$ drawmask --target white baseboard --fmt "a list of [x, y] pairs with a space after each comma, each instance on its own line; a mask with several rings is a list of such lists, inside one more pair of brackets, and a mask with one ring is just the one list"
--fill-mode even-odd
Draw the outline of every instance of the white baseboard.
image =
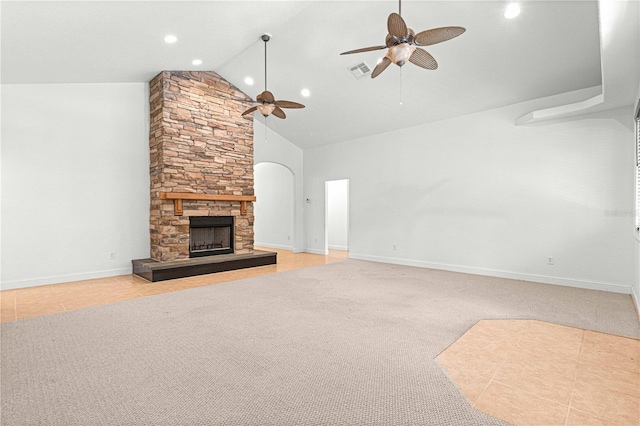
[[276, 245], [277, 244], [261, 243], [255, 242], [254, 245], [255, 246], [267, 248], [279, 249], [292, 251], [295, 254], [302, 253], [306, 253], [326, 255], [329, 253], [325, 252], [319, 249], [312, 249], [296, 248], [292, 246]]
[[17, 289], [44, 285], [86, 280], [109, 277], [123, 275], [128, 275], [133, 274], [132, 267], [126, 268], [107, 270], [88, 273], [64, 275], [40, 278], [16, 281], [2, 282], [0, 285], [0, 290]]
[[330, 245], [329, 244], [328, 249], [333, 250], [348, 251], [348, 246], [334, 245]]
[[639, 322], [640, 320], [640, 298], [638, 292], [637, 292], [635, 287], [632, 287], [632, 289], [631, 294], [634, 305]]
[[284, 250], [295, 251], [294, 250], [293, 246], [287, 245], [272, 244], [268, 243], [264, 243], [254, 242], [254, 246], [264, 247], [267, 248], [280, 249]]
[[314, 254], [327, 255], [328, 253], [327, 251], [320, 249], [318, 249], [308, 248], [304, 250], [304, 252]]
[[558, 285], [626, 294], [632, 294], [632, 286], [628, 285], [617, 284], [593, 281], [529, 274], [483, 268], [469, 267], [465, 266], [430, 262], [415, 260], [391, 258], [359, 254], [350, 252], [349, 258], [370, 261], [403, 265], [465, 273], [471, 274], [497, 277], [541, 283]]

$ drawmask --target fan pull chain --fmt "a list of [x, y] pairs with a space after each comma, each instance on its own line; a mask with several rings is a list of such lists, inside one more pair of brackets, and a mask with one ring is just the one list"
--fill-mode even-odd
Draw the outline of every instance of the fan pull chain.
[[402, 67], [400, 67], [400, 69], [399, 90], [400, 101], [399, 103], [401, 107], [403, 105], [403, 101], [402, 84]]

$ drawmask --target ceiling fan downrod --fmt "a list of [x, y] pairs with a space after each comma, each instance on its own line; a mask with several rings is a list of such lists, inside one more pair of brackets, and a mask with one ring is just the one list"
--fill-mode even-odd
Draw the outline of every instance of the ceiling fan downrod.
[[265, 77], [264, 81], [265, 85], [265, 92], [267, 89], [267, 43], [270, 39], [272, 37], [268, 34], [266, 33], [261, 36], [261, 38], [264, 42], [264, 47], [265, 51], [264, 56], [265, 54]]

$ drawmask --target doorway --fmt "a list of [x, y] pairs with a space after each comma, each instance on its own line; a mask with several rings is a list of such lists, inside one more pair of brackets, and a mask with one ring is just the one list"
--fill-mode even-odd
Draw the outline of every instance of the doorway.
[[326, 208], [325, 215], [325, 240], [326, 244], [325, 251], [327, 254], [329, 250], [335, 250], [348, 251], [349, 225], [349, 179], [325, 181], [325, 187]]

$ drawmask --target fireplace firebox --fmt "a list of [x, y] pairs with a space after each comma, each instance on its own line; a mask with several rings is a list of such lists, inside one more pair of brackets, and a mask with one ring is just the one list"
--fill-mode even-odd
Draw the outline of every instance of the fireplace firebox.
[[189, 258], [216, 255], [234, 253], [234, 218], [231, 216], [195, 216], [190, 218], [189, 247]]

